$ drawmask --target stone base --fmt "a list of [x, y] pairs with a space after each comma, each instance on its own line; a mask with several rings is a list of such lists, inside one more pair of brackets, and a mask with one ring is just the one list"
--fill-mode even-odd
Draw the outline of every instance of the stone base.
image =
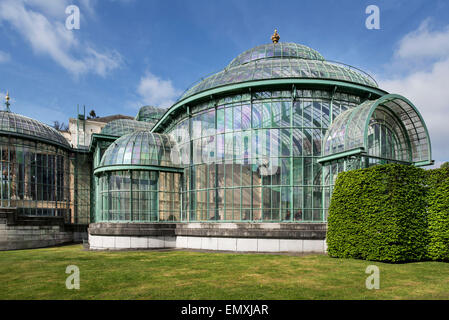
[[16, 215], [13, 209], [0, 209], [0, 250], [8, 250], [27, 249], [47, 247], [77, 242], [82, 242], [82, 240], [87, 238], [87, 225], [65, 225], [63, 219], [58, 217], [21, 217]]
[[91, 250], [115, 250], [169, 248], [246, 252], [266, 252], [325, 253], [327, 249], [325, 238], [327, 224], [259, 223], [187, 223], [169, 224], [127, 223], [97, 223], [89, 225], [89, 245]]

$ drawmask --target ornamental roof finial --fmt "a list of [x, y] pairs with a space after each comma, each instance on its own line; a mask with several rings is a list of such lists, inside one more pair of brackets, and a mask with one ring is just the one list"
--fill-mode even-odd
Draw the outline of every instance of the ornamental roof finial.
[[10, 112], [8, 111], [10, 111], [9, 105], [10, 107], [9, 99], [10, 101], [9, 91], [7, 91], [5, 99], [6, 101], [5, 103], [6, 107], [6, 111]]
[[274, 33], [271, 37], [272, 42], [275, 44], [279, 42], [280, 37], [277, 31], [277, 28], [276, 30], [275, 28]]

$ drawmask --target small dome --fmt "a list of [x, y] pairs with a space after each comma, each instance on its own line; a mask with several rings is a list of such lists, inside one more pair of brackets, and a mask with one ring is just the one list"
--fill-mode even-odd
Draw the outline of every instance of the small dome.
[[135, 120], [140, 121], [144, 121], [149, 122], [155, 124], [163, 115], [166, 111], [166, 109], [152, 106], [144, 106], [140, 108]]
[[244, 52], [235, 58], [227, 67], [230, 68], [250, 62], [255, 60], [277, 58], [291, 58], [302, 59], [321, 60], [321, 61], [325, 60], [323, 56], [317, 51], [306, 46], [301, 44], [280, 42], [275, 44], [274, 43], [257, 46]]
[[111, 144], [105, 152], [100, 162], [100, 166], [126, 165], [151, 166], [174, 166], [171, 160], [171, 151], [174, 144], [168, 135], [152, 133], [148, 131], [135, 131], [135, 132], [124, 135]]
[[24, 136], [31, 139], [37, 139], [49, 143], [58, 145], [63, 147], [70, 148], [70, 146], [68, 142], [60, 132], [49, 126], [34, 119], [8, 111], [0, 111], [0, 134], [4, 133], [12, 135]]
[[106, 135], [108, 135], [120, 137], [126, 134], [131, 133], [137, 130], [151, 130], [154, 124], [142, 121], [138, 121], [129, 119], [119, 119], [108, 122], [103, 128], [100, 133]]

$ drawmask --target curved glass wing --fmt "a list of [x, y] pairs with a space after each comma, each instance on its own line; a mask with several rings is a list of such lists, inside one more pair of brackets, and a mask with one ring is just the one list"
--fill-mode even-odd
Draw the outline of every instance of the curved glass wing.
[[240, 83], [249, 81], [274, 79], [293, 78], [326, 79], [346, 81], [377, 88], [378, 86], [374, 79], [364, 72], [346, 65], [329, 61], [286, 58], [273, 58], [269, 59], [257, 60], [230, 68], [217, 73], [203, 80], [186, 91], [181, 98], [182, 99], [208, 89], [230, 84]]
[[12, 134], [16, 134], [30, 137], [31, 138], [36, 138], [70, 148], [68, 141], [64, 138], [62, 134], [55, 129], [45, 124], [33, 119], [29, 118], [25, 116], [10, 112], [6, 111], [0, 111], [0, 131]]
[[139, 121], [128, 119], [118, 119], [110, 122], [106, 124], [101, 131], [101, 134], [121, 137], [126, 134], [131, 133], [137, 130], [149, 130], [153, 127], [154, 123], [150, 123], [143, 121]]
[[323, 157], [361, 147], [366, 151], [368, 155], [416, 163], [424, 161], [431, 161], [431, 149], [430, 140], [426, 126], [416, 107], [404, 97], [390, 93], [376, 100], [367, 100], [354, 109], [348, 110], [337, 117], [327, 132], [323, 140]]
[[319, 52], [304, 45], [294, 43], [280, 42], [281, 43], [274, 44], [274, 43], [257, 46], [244, 52], [231, 61], [227, 68], [230, 68], [247, 63], [251, 61], [262, 59], [273, 58], [297, 58], [302, 59], [321, 60], [325, 60], [323, 56]]
[[100, 162], [100, 166], [127, 165], [141, 165], [164, 166], [175, 166], [171, 160], [171, 153], [174, 143], [169, 136], [163, 134], [151, 133], [147, 131], [136, 131], [121, 137], [111, 144], [105, 152]]

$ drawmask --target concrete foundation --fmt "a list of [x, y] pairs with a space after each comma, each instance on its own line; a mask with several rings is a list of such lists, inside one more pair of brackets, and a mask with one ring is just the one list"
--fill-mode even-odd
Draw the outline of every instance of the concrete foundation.
[[92, 250], [150, 249], [157, 248], [178, 248], [243, 252], [266, 252], [325, 253], [327, 248], [325, 240], [326, 224], [260, 223], [187, 223], [169, 224], [127, 223], [97, 223], [89, 225], [89, 245]]

